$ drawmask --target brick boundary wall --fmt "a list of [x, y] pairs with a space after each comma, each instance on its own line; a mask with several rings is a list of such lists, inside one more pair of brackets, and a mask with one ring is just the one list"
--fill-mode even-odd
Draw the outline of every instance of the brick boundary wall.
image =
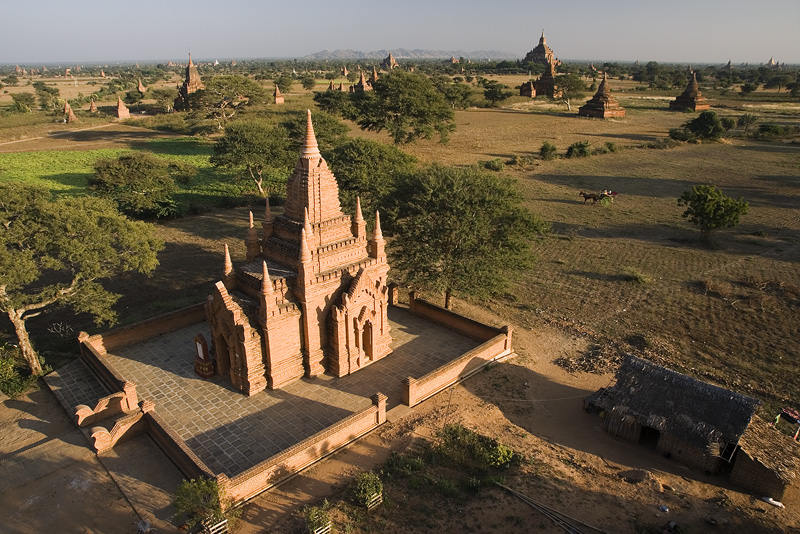
[[419, 298], [413, 291], [409, 293], [409, 311], [418, 316], [422, 317], [447, 328], [449, 328], [465, 336], [478, 341], [485, 342], [504, 332], [503, 329], [490, 326], [468, 318]]
[[218, 475], [217, 480], [235, 502], [244, 502], [302, 471], [302, 470], [355, 440], [386, 422], [386, 405], [387, 397], [380, 393], [371, 396], [372, 406], [349, 416], [341, 421], [294, 445], [282, 452], [229, 479], [226, 475]]
[[466, 378], [490, 362], [503, 358], [511, 353], [511, 328], [507, 332], [499, 334], [474, 349], [469, 351], [457, 359], [452, 361], [417, 379], [410, 377], [403, 380], [403, 404], [412, 407], [448, 387]]
[[79, 336], [80, 346], [81, 358], [87, 366], [93, 372], [112, 394], [124, 391], [123, 386], [125, 379], [118, 373], [104, 356], [106, 352], [103, 347], [103, 335], [101, 334], [90, 336], [82, 331]]
[[100, 343], [99, 348], [106, 352], [111, 352], [120, 347], [148, 340], [169, 332], [198, 323], [206, 320], [205, 301], [197, 304], [128, 325], [109, 330], [99, 335]]
[[149, 435], [157, 445], [188, 479], [207, 478], [215, 478], [216, 474], [188, 447], [185, 442], [153, 409], [145, 413], [145, 418], [147, 422], [147, 431]]

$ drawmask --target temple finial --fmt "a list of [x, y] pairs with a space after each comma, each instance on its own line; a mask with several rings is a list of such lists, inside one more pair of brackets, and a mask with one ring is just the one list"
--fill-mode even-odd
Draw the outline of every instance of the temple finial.
[[265, 213], [264, 218], [265, 222], [270, 223], [273, 219], [269, 202], [269, 197], [266, 198], [265, 209]]
[[354, 220], [357, 222], [361, 222], [364, 220], [363, 217], [360, 199], [360, 196], [357, 196], [355, 215], [356, 219]]
[[320, 153], [314, 131], [311, 116], [311, 111], [307, 109], [307, 119], [306, 134], [301, 156], [303, 158], [309, 158], [319, 157]]
[[379, 211], [376, 211], [375, 218], [375, 225], [373, 235], [373, 241], [379, 242], [383, 242], [383, 237], [380, 222], [380, 216]]
[[233, 267], [231, 258], [228, 245], [226, 243], [224, 246], [224, 264], [223, 275], [230, 275], [233, 271]]
[[262, 267], [262, 275], [261, 294], [265, 296], [271, 295], [273, 292], [273, 288], [270, 277], [268, 269], [267, 262], [263, 260]]
[[299, 258], [301, 263], [305, 263], [310, 261], [312, 259], [310, 250], [308, 246], [306, 232], [304, 227], [301, 231], [300, 252], [300, 256]]

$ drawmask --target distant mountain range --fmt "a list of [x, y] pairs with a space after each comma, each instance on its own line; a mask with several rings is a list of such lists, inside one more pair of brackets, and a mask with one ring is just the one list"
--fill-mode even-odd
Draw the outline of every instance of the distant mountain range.
[[412, 50], [401, 48], [398, 49], [365, 52], [349, 49], [338, 49], [333, 51], [325, 50], [302, 57], [308, 60], [318, 60], [331, 59], [335, 60], [348, 59], [370, 59], [381, 60], [387, 57], [391, 51], [395, 59], [446, 59], [452, 57], [476, 60], [497, 59], [520, 59], [522, 55], [493, 50], [482, 50], [469, 52], [460, 50], [452, 51], [417, 49]]

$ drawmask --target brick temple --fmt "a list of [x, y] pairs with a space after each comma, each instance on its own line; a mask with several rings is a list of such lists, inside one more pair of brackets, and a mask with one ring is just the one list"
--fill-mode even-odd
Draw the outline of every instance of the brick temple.
[[606, 74], [604, 73], [602, 80], [595, 95], [585, 104], [579, 108], [578, 115], [587, 117], [606, 118], [612, 117], [617, 118], [621, 118], [625, 116], [625, 110], [611, 94]]
[[270, 388], [276, 389], [302, 376], [313, 377], [326, 372], [338, 377], [347, 375], [389, 355], [391, 338], [387, 314], [388, 302], [387, 274], [389, 270], [378, 213], [372, 237], [367, 236], [365, 221], [358, 202], [354, 218], [341, 212], [336, 179], [319, 152], [309, 110], [305, 142], [293, 173], [288, 182], [284, 215], [273, 217], [267, 202], [260, 240], [251, 215], [249, 232], [246, 241], [246, 261], [235, 269], [226, 246], [223, 279], [217, 283], [205, 306], [219, 375], [228, 375], [234, 387], [248, 395]]
[[561, 64], [561, 61], [555, 58], [553, 50], [547, 45], [543, 29], [539, 42], [537, 46], [527, 53], [523, 61], [534, 63], [539, 63], [546, 66], [553, 63], [555, 67]]
[[175, 110], [185, 109], [188, 102], [188, 96], [202, 89], [206, 89], [200, 77], [198, 69], [193, 62], [190, 53], [189, 56], [189, 62], [186, 71], [184, 83], [178, 89], [179, 94], [174, 103]]
[[710, 105], [700, 92], [696, 76], [696, 73], [692, 72], [692, 77], [683, 93], [674, 100], [669, 103], [669, 110], [682, 111], [688, 110], [699, 111], [710, 109]]

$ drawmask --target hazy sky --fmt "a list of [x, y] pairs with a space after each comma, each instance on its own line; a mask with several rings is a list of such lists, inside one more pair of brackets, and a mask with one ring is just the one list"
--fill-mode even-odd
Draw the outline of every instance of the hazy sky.
[[547, 2], [526, 0], [462, 0], [454, 3], [435, 0], [281, 0], [141, 0], [134, 2], [36, 0], [32, 2], [3, 2], [0, 30], [0, 64], [107, 62], [130, 60], [183, 60], [190, 49], [195, 59], [299, 57], [326, 49], [378, 50], [382, 49], [499, 50], [522, 57], [537, 44], [542, 28], [557, 58], [576, 59], [697, 63], [765, 63], [771, 56], [783, 63], [800, 63], [800, 0], [664, 0], [553, 0]]

